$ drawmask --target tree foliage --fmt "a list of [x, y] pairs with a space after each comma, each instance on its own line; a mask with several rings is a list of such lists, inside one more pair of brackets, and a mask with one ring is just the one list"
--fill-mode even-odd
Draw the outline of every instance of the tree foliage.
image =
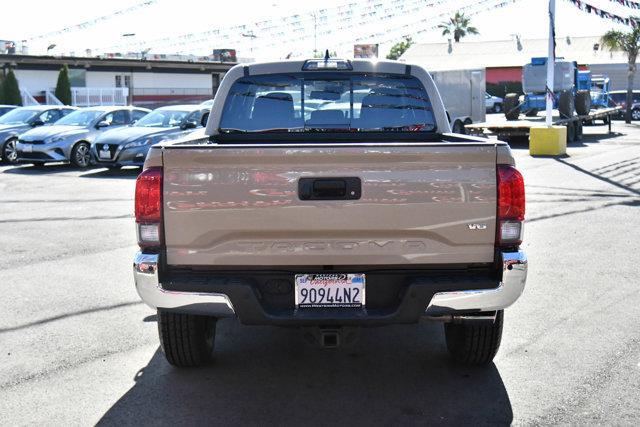
[[468, 35], [476, 35], [480, 33], [476, 28], [470, 25], [470, 19], [458, 10], [453, 17], [437, 26], [442, 29], [442, 36], [453, 35], [454, 40], [456, 43], [460, 41], [460, 39]]
[[66, 63], [61, 70], [59, 74], [55, 91], [55, 95], [63, 104], [67, 105], [71, 105], [72, 102], [71, 89], [69, 77], [69, 72]]
[[20, 92], [19, 85], [14, 73], [13, 70], [10, 69], [4, 79], [1, 87], [0, 88], [0, 98], [4, 104], [13, 105], [22, 105], [22, 98]]
[[640, 28], [637, 26], [630, 31], [626, 32], [615, 30], [611, 30], [607, 32], [601, 37], [601, 41], [603, 48], [612, 51], [622, 51], [627, 55], [628, 65], [626, 107], [625, 122], [631, 123], [631, 115], [633, 100], [633, 88], [637, 57], [640, 50]]
[[386, 57], [388, 59], [395, 60], [399, 59], [402, 54], [413, 44], [412, 38], [407, 36], [404, 40], [397, 43], [392, 46], [389, 53]]

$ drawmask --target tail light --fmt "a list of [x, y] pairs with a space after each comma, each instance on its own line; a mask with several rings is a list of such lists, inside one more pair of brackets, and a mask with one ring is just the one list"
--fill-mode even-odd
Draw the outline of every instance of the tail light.
[[158, 167], [152, 167], [143, 171], [138, 177], [136, 182], [135, 199], [135, 214], [137, 226], [138, 241], [140, 248], [159, 246], [162, 242], [162, 168]]
[[510, 165], [498, 165], [497, 170], [498, 192], [498, 224], [497, 235], [498, 245], [503, 246], [509, 246], [518, 245], [522, 242], [523, 234], [523, 226], [525, 214], [525, 191], [523, 178], [519, 171]]

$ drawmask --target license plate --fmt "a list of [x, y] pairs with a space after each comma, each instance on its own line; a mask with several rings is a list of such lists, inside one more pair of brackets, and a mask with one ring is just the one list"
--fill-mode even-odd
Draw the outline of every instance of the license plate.
[[106, 150], [108, 151], [101, 150], [100, 152], [99, 150], [99, 158], [102, 159], [111, 159], [111, 156], [110, 151]]
[[295, 301], [296, 307], [305, 308], [345, 308], [362, 307], [365, 303], [365, 274], [301, 274], [295, 276]]
[[30, 144], [24, 144], [23, 142], [22, 146], [22, 150], [20, 150], [26, 153], [30, 153], [33, 152], [33, 146]]

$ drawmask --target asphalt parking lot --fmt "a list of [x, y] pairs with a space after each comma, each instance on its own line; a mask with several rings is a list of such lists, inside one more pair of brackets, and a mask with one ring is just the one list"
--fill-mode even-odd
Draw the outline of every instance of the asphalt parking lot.
[[640, 126], [613, 122], [614, 135], [606, 135], [604, 126], [586, 127], [584, 141], [571, 145], [565, 157], [530, 158], [525, 144], [512, 146], [527, 184], [527, 221], [524, 247], [530, 259], [529, 276], [524, 296], [506, 312], [502, 347], [493, 365], [483, 369], [462, 368], [448, 361], [441, 325], [434, 323], [364, 330], [357, 345], [328, 351], [305, 345], [297, 330], [242, 326], [229, 318], [218, 323], [216, 364], [204, 369], [178, 370], [167, 365], [158, 347], [155, 313], [138, 300], [131, 273], [132, 256], [136, 249], [132, 201], [137, 170], [109, 171], [100, 168], [82, 172], [65, 165], [0, 167], [0, 287], [0, 425], [173, 424], [263, 425], [268, 424], [494, 424], [635, 424], [640, 417], [640, 266], [636, 255], [640, 250]]

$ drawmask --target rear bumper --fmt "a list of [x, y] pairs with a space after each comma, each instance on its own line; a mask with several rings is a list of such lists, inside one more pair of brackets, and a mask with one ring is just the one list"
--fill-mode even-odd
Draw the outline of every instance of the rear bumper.
[[327, 324], [354, 325], [376, 325], [417, 322], [423, 316], [434, 317], [496, 311], [506, 308], [514, 303], [522, 293], [525, 287], [528, 264], [524, 251], [502, 253], [502, 279], [481, 289], [468, 289], [477, 285], [477, 281], [462, 279], [452, 285], [454, 289], [457, 284], [460, 289], [437, 293], [438, 279], [423, 278], [409, 284], [400, 303], [390, 310], [316, 310], [268, 311], [262, 307], [250, 283], [240, 279], [236, 280], [225, 278], [197, 279], [198, 284], [206, 283], [208, 289], [216, 289], [220, 292], [183, 292], [164, 289], [159, 279], [159, 255], [136, 253], [133, 266], [136, 289], [143, 301], [150, 307], [184, 313], [222, 317], [238, 316], [244, 324], [304, 325]]

